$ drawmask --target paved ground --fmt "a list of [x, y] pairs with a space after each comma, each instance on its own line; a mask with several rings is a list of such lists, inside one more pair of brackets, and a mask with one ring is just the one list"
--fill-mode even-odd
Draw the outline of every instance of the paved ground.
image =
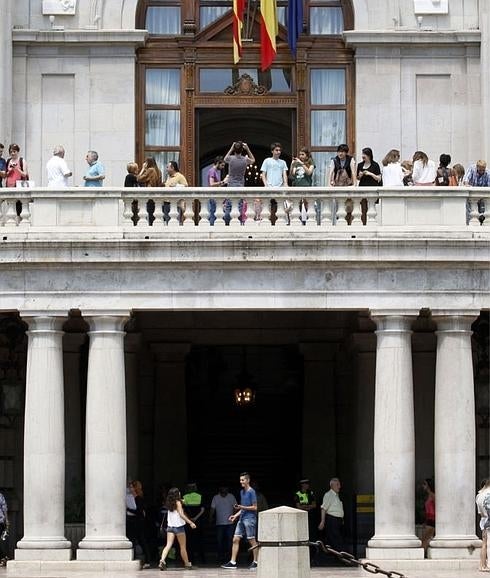
[[[229, 571], [218, 569], [207, 568], [205, 569], [195, 569], [191, 571], [179, 570], [169, 570], [165, 572], [161, 572], [157, 569], [151, 569], [133, 574], [126, 573], [122, 574], [98, 574], [102, 578], [213, 578], [223, 578], [230, 575], [239, 578], [249, 577], [258, 574], [249, 571], [245, 568], [234, 571]], [[486, 573], [481, 573], [476, 570], [415, 570], [405, 573], [406, 578], [483, 578], [490, 575]], [[311, 570], [311, 578], [368, 578], [373, 575], [361, 569], [337, 568], [317, 568]], [[95, 578], [93, 573], [78, 572], [72, 573], [66, 578]], [[5, 569], [0, 569], [0, 578], [6, 578], [6, 574]], [[39, 575], [39, 578], [50, 578], [50, 574], [45, 574]], [[16, 574], [16, 578], [22, 578], [22, 577]], [[32, 574], [28, 578], [33, 578]], [[388, 565], [385, 569], [389, 570]]]

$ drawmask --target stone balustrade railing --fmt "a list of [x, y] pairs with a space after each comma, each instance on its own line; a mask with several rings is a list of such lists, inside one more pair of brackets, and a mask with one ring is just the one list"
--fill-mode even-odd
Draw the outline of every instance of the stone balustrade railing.
[[333, 228], [385, 228], [432, 229], [454, 227], [477, 228], [490, 226], [490, 189], [434, 187], [380, 188], [295, 188], [275, 189], [253, 188], [136, 188], [132, 189], [116, 188], [87, 189], [74, 187], [58, 191], [53, 189], [0, 189], [0, 227], [17, 231], [33, 229], [38, 232], [55, 229], [67, 232], [71, 230], [128, 231], [137, 232], [151, 228], [152, 232], [206, 231], [285, 230], [319, 230]]

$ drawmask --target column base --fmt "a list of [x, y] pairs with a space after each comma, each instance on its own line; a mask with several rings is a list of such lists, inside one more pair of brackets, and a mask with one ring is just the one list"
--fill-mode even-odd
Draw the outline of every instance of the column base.
[[76, 554], [77, 561], [133, 561], [133, 549], [104, 549], [98, 548], [96, 549], [77, 549], [77, 556]]
[[384, 548], [372, 547], [367, 547], [365, 557], [369, 560], [424, 560], [424, 552], [423, 548], [419, 547], [404, 548], [400, 547], [388, 547]]
[[430, 543], [427, 555], [429, 559], [439, 560], [462, 559], [475, 559], [479, 558], [482, 541], [475, 535], [473, 536], [449, 536], [433, 539]]
[[398, 548], [405, 549], [416, 549], [421, 547], [421, 540], [414, 534], [409, 534], [405, 535], [376, 535], [368, 541], [367, 547], [375, 549], [394, 549]]
[[26, 549], [17, 548], [14, 553], [15, 561], [23, 561], [27, 562], [36, 561], [70, 561], [72, 557], [71, 547], [66, 548], [61, 548], [57, 549], [49, 548], [24, 548]]
[[22, 561], [12, 560], [7, 562], [7, 576], [18, 576], [24, 578], [29, 576], [36, 577], [43, 575], [60, 578], [64, 578], [72, 572], [82, 572], [86, 575], [94, 575], [98, 573], [107, 573], [112, 576], [130, 572], [132, 576], [141, 569], [141, 560], [127, 561], [80, 561], [74, 560], [65, 562], [47, 561]]

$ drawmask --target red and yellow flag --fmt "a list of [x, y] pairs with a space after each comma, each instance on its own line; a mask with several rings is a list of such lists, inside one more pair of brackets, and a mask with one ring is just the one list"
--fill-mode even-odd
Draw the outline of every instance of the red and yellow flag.
[[270, 67], [276, 55], [276, 37], [278, 33], [278, 28], [277, 7], [276, 0], [260, 0], [261, 22], [261, 70], [264, 71]]
[[246, 0], [233, 0], [233, 49], [234, 63], [237, 64], [241, 58], [242, 52], [242, 37], [241, 39], [243, 24], [243, 20]]

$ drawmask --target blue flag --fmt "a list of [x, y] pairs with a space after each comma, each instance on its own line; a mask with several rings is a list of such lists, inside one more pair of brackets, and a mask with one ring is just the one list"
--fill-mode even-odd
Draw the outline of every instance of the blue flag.
[[297, 40], [303, 28], [303, 0], [288, 0], [288, 16], [287, 20], [288, 32], [288, 42], [291, 52], [296, 55]]

